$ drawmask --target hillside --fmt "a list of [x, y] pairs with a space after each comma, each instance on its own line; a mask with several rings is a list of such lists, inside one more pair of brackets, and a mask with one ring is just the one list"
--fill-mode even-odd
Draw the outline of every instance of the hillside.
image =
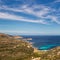
[[18, 36], [17, 35], [18, 38], [15, 37], [14, 39], [14, 36], [8, 35], [9, 34], [4, 34], [0, 33], [0, 60], [60, 60], [60, 47], [56, 47], [52, 49], [46, 51], [35, 49], [37, 48], [32, 47], [32, 45], [26, 41], [25, 41], [22, 39], [17, 39], [20, 37]]
[[12, 36], [5, 34], [0, 34], [0, 60], [30, 60], [31, 57], [33, 52], [33, 48], [30, 46], [31, 45], [26, 42], [22, 40], [15, 39], [14, 36]]
[[41, 60], [60, 60], [60, 47], [56, 47], [50, 50], [46, 51], [46, 53], [41, 56]]

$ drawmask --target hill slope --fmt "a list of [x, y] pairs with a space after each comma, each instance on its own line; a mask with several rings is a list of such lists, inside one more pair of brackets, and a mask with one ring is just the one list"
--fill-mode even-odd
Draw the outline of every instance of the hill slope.
[[[0, 60], [30, 60], [34, 49], [32, 48], [30, 44], [22, 40], [15, 39], [14, 36], [12, 36], [4, 34], [0, 34]], [[29, 47], [28, 48], [28, 46], [29, 46]]]

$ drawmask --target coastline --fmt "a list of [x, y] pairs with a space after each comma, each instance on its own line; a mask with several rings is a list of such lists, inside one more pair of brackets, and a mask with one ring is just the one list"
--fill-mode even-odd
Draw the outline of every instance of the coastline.
[[[50, 50], [54, 48], [60, 46], [60, 45], [57, 44], [51, 44], [52, 43], [44, 45], [43, 44], [40, 47], [36, 45], [36, 46], [34, 46], [36, 44], [36, 39], [32, 37], [30, 37], [33, 41], [27, 40], [27, 39], [29, 39], [29, 37], [26, 37], [26, 41], [28, 41], [32, 45], [33, 48], [35, 48], [36, 50], [43, 50], [43, 51], [47, 51]], [[38, 40], [39, 43], [39, 40]], [[43, 37], [44, 38], [44, 37]], [[50, 37], [51, 38], [51, 37]], [[54, 37], [53, 37], [54, 38]], [[35, 39], [35, 40], [34, 40]], [[45, 39], [46, 40], [46, 39]], [[58, 40], [59, 41], [59, 40]], [[46, 42], [45, 42], [46, 43]], [[37, 46], [37, 47], [36, 47]]]
[[[60, 46], [58, 47], [53, 48], [49, 50], [40, 50], [36, 47], [32, 45], [34, 44], [26, 40], [20, 39], [17, 38], [16, 40], [13, 36], [7, 35], [2, 34], [1, 36], [0, 34], [0, 39], [1, 45], [0, 43], [1, 48], [0, 46], [0, 54], [1, 52], [0, 56], [3, 57], [1, 59], [7, 58], [6, 59], [6, 60], [10, 58], [8, 57], [12, 58], [9, 60], [16, 60], [14, 59], [25, 60], [53, 60], [51, 59], [55, 60], [55, 59], [59, 60], [60, 58]], [[13, 59], [12, 57], [13, 55]], [[21, 59], [21, 57], [22, 57], [22, 58]], [[24, 58], [23, 59], [23, 57], [24, 57]], [[26, 57], [27, 57], [27, 58], [26, 59]]]

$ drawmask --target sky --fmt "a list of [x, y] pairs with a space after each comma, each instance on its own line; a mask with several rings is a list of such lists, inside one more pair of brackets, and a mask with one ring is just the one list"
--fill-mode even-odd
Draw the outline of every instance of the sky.
[[0, 0], [0, 33], [16, 34], [27, 35], [60, 35], [60, 0]]

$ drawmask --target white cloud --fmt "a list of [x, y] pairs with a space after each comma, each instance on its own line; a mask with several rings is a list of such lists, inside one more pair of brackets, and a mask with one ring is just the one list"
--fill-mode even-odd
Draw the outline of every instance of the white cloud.
[[60, 0], [55, 0], [54, 3], [60, 2]]
[[48, 24], [43, 20], [30, 20], [26, 18], [19, 16], [6, 13], [4, 13], [0, 12], [0, 18], [3, 19], [15, 20], [20, 21], [30, 22], [35, 23]]
[[56, 0], [50, 3], [51, 6], [57, 3], [60, 3], [60, 0]]
[[56, 22], [54, 23], [60, 24], [60, 20], [59, 22], [58, 17], [49, 15], [48, 14], [47, 18], [51, 19], [51, 22]]
[[[22, 16], [23, 17], [15, 15], [14, 15], [7, 13], [1, 13], [0, 11], [0, 18], [7, 19], [16, 20], [28, 22], [38, 23], [45, 24], [49, 24], [46, 22], [46, 18], [47, 20], [48, 18], [52, 20], [52, 21], [58, 23], [56, 24], [60, 24], [59, 20], [58, 22], [58, 17], [54, 15], [53, 17], [53, 15], [49, 15], [49, 13], [52, 13], [56, 11], [56, 10], [47, 6], [41, 5], [34, 5], [30, 7], [28, 6], [30, 5], [25, 4], [27, 5], [22, 5], [22, 6], [18, 8], [14, 7], [16, 8], [11, 8], [7, 6], [2, 5], [1, 7], [0, 5], [0, 9], [2, 9], [14, 12], [20, 12], [25, 13], [36, 16], [36, 17], [40, 18], [40, 20], [36, 19], [38, 20], [31, 20], [26, 18]], [[7, 18], [7, 16], [8, 16], [8, 17]], [[41, 21], [41, 19], [42, 19], [42, 20]]]
[[[12, 11], [17, 12], [21, 12], [29, 14], [34, 15], [41, 18], [41, 16], [42, 18], [44, 14], [45, 15], [49, 13], [50, 10], [51, 9], [47, 7], [42, 5], [40, 6], [41, 5], [37, 5], [30, 7], [27, 6], [29, 5], [23, 5], [19, 8], [9, 8], [8, 6], [4, 6], [4, 5], [0, 7], [0, 9], [2, 9]], [[35, 9], [39, 9], [39, 11], [35, 11]]]

